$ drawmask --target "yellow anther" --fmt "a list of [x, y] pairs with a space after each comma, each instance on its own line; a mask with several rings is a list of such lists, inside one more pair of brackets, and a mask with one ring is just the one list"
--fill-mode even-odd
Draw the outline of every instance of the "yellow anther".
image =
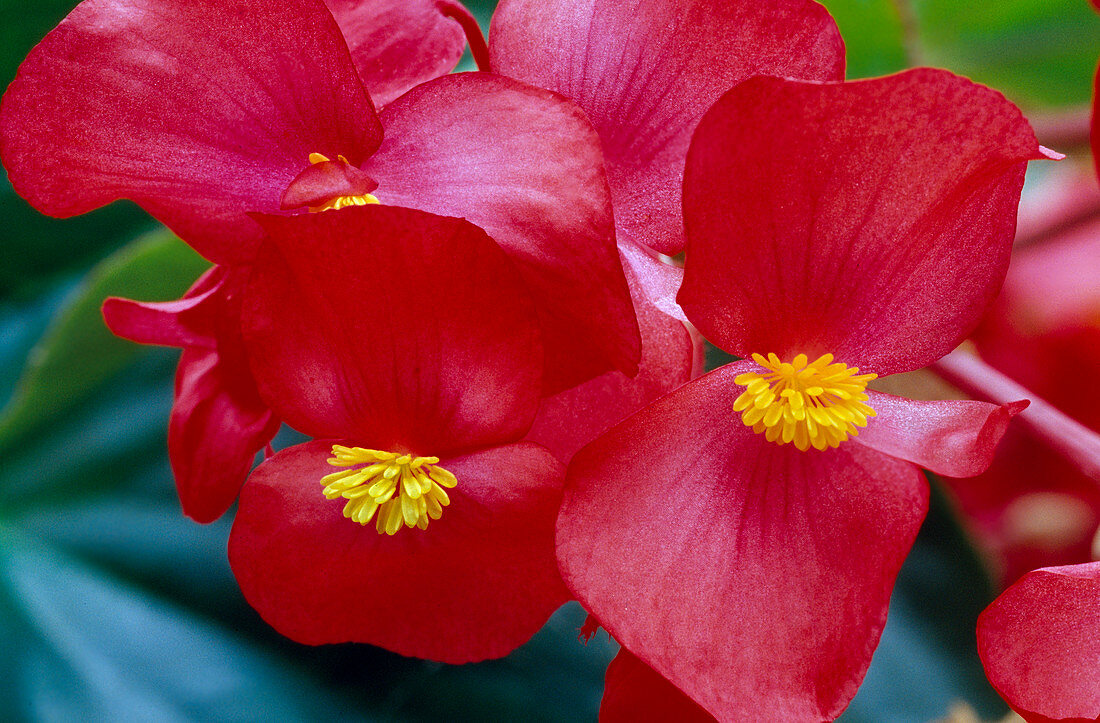
[[747, 388], [734, 403], [733, 410], [741, 413], [743, 422], [769, 441], [779, 444], [793, 443], [800, 450], [834, 448], [867, 425], [867, 419], [876, 415], [875, 410], [864, 403], [870, 399], [865, 390], [868, 382], [876, 378], [876, 374], [859, 374], [857, 368], [834, 362], [832, 354], [826, 354], [811, 363], [805, 354], [797, 354], [791, 362], [782, 362], [775, 353], [767, 355], [752, 354], [753, 361], [766, 369], [765, 373], [749, 372], [739, 375], [734, 382]]
[[353, 467], [324, 476], [321, 480], [325, 497], [330, 500], [345, 499], [344, 516], [362, 525], [368, 524], [373, 517], [378, 532], [393, 535], [403, 527], [426, 529], [430, 520], [438, 520], [451, 500], [442, 487], [455, 487], [458, 481], [452, 473], [435, 465], [440, 461], [438, 457], [422, 457], [334, 444], [328, 463], [335, 467]]
[[[351, 206], [363, 206], [375, 204], [380, 204], [379, 199], [370, 193], [359, 195], [352, 195], [338, 196], [327, 201], [323, 204], [309, 207], [309, 212], [316, 213], [331, 210], [337, 210]], [[309, 162], [314, 165], [327, 162], [331, 159], [320, 153], [310, 153]], [[342, 155], [338, 155], [338, 161], [350, 165], [349, 161]]]

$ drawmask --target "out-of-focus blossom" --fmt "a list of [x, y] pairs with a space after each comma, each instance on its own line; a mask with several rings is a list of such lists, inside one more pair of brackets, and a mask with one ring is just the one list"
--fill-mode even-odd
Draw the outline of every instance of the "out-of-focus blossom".
[[706, 0], [622, 2], [618, 0], [501, 0], [491, 24], [490, 47], [492, 69], [496, 72], [557, 92], [575, 101], [593, 122], [603, 144], [614, 201], [617, 226], [637, 241], [669, 255], [684, 249], [681, 190], [685, 159], [692, 132], [707, 109], [728, 89], [755, 74], [826, 81], [844, 80], [844, 47], [836, 25], [824, 7], [808, 0]]
[[302, 643], [366, 642], [403, 654], [454, 663], [504, 655], [530, 637], [568, 596], [554, 561], [554, 520], [559, 506], [564, 468], [543, 446], [520, 441], [532, 422], [541, 396], [542, 348], [534, 305], [515, 265], [481, 230], [464, 221], [395, 207], [373, 206], [310, 216], [260, 218], [271, 240], [261, 248], [244, 300], [242, 319], [247, 350], [262, 398], [285, 422], [316, 440], [278, 452], [258, 468], [244, 485], [229, 544], [230, 562], [247, 599], [278, 631]]
[[558, 528], [558, 557], [567, 585], [629, 651], [719, 719], [814, 720], [838, 716], [855, 693], [884, 624], [890, 589], [927, 508], [927, 489], [920, 467], [955, 476], [975, 475], [986, 467], [1010, 417], [1025, 405], [957, 401], [919, 402], [865, 390], [869, 377], [920, 368], [954, 348], [974, 327], [1005, 277], [1026, 161], [1048, 156], [1017, 109], [996, 93], [943, 71], [919, 70], [873, 81], [820, 84], [770, 78], [752, 78], [723, 96], [701, 121], [689, 151], [684, 184], [687, 259], [679, 303], [700, 331], [718, 347], [745, 358], [686, 384], [607, 432], [572, 458]]
[[[598, 137], [579, 107], [556, 94], [487, 72], [447, 75], [415, 86], [377, 112], [369, 94], [373, 83], [386, 98], [447, 67], [434, 56], [436, 46], [453, 48], [456, 27], [434, 4], [373, 0], [355, 5], [332, 3], [349, 41], [322, 0], [283, 3], [254, 0], [85, 0], [31, 52], [4, 97], [0, 113], [0, 152], [15, 189], [41, 211], [56, 216], [77, 215], [119, 198], [133, 199], [207, 257], [220, 264], [249, 263], [262, 233], [248, 213], [313, 210], [376, 202], [466, 218], [485, 230], [515, 261], [535, 301], [547, 356], [545, 391], [552, 394], [615, 368], [634, 375], [641, 344], [616, 247], [610, 196]], [[373, 42], [378, 35], [392, 35], [396, 44]]]
[[977, 624], [978, 649], [990, 681], [1010, 705], [1027, 720], [1034, 723], [1100, 721], [1100, 634], [1100, 562], [1038, 569], [1023, 576], [982, 613]]

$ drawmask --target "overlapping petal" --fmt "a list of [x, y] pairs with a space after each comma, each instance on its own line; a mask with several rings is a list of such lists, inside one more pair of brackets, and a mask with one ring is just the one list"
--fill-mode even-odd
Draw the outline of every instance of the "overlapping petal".
[[535, 299], [547, 355], [546, 392], [557, 392], [615, 368], [634, 375], [640, 354], [640, 342], [629, 293], [617, 253], [609, 194], [598, 138], [579, 108], [554, 94], [484, 72], [449, 76], [419, 86], [384, 109], [385, 142], [363, 169], [381, 183], [375, 195], [383, 202], [467, 219], [485, 230], [515, 261]]
[[346, 40], [360, 77], [375, 103], [381, 107], [416, 85], [448, 73], [456, 66], [462, 55], [466, 42], [461, 26], [443, 10], [448, 6], [462, 6], [455, 0], [442, 3], [437, 0], [325, 0], [339, 25]]
[[638, 375], [633, 379], [616, 370], [543, 400], [533, 426], [525, 439], [545, 445], [560, 460], [567, 463], [574, 453], [606, 429], [685, 382], [702, 373], [703, 357], [702, 340], [694, 330], [667, 313], [664, 309], [680, 310], [673, 300], [682, 275], [682, 269], [663, 263], [632, 242], [623, 240], [619, 247], [642, 337], [642, 356]]
[[307, 164], [308, 153], [342, 154], [357, 165], [379, 145], [382, 131], [371, 101], [360, 82], [340, 30], [322, 0], [287, 3], [252, 0], [230, 3], [213, 0], [85, 0], [30, 53], [0, 106], [0, 155], [16, 190], [42, 212], [63, 217], [83, 213], [120, 198], [132, 198], [203, 254], [218, 263], [248, 260], [262, 232], [244, 213], [248, 211], [277, 211], [283, 190]]
[[605, 686], [599, 716], [600, 723], [640, 723], [646, 721], [675, 721], [679, 723], [714, 723], [715, 718], [681, 691], [631, 653], [626, 648], [622, 648], [608, 666], [605, 677]]
[[370, 206], [289, 217], [259, 217], [270, 238], [258, 255], [245, 301], [242, 323], [251, 363], [263, 399], [290, 425], [315, 438], [359, 438], [361, 444], [386, 449], [407, 445], [420, 454], [438, 456], [519, 439], [528, 430], [537, 406], [541, 384], [542, 350], [533, 305], [515, 268], [497, 244], [468, 222], [398, 207]]
[[752, 363], [733, 363], [681, 387], [609, 431], [577, 454], [570, 465], [557, 534], [559, 563], [568, 587], [621, 643], [719, 719], [821, 720], [836, 717], [853, 696], [883, 627], [891, 586], [927, 509], [927, 486], [915, 466], [852, 443], [821, 453], [768, 443], [737, 419], [730, 406], [742, 388], [733, 380]]
[[835, 24], [823, 6], [804, 0], [770, 0], [766, 2], [699, 0], [672, 3], [661, 0], [503, 0], [498, 6], [491, 26], [490, 49], [494, 71], [561, 93], [579, 104], [598, 130], [607, 159], [618, 225], [660, 252], [675, 254], [683, 247], [680, 193], [686, 153], [692, 132], [702, 115], [719, 96], [741, 81], [758, 74], [819, 80], [843, 80], [844, 47]]
[[942, 70], [918, 69], [885, 78], [839, 84], [816, 84], [769, 78], [750, 79], [723, 97], [700, 123], [689, 154], [683, 191], [688, 246], [684, 284], [679, 299], [688, 316], [711, 342], [736, 355], [774, 352], [785, 358], [833, 352], [840, 361], [880, 375], [918, 368], [950, 351], [970, 332], [1004, 280], [1015, 224], [1015, 213], [1027, 160], [1044, 157], [1027, 120], [1002, 95]]
[[853, 440], [892, 457], [906, 460], [938, 474], [954, 477], [971, 477], [985, 471], [992, 461], [995, 450], [1005, 432], [1012, 417], [1028, 406], [1026, 400], [1003, 405], [974, 401], [945, 400], [921, 401], [870, 391], [868, 403], [877, 413]]
[[1012, 707], [1029, 721], [1100, 721], [1100, 599], [1100, 561], [1088, 564], [1040, 569], [1027, 574], [1011, 587], [983, 612], [978, 621], [978, 649], [990, 681]]
[[235, 500], [252, 467], [257, 452], [272, 439], [281, 423], [260, 400], [250, 379], [243, 379], [233, 373], [215, 351], [199, 349], [184, 349], [176, 374], [175, 401], [170, 418], [168, 438], [169, 457], [184, 514], [201, 523], [212, 522], [226, 512]]
[[296, 641], [312, 644], [352, 641], [379, 645], [402, 654], [453, 663], [502, 656], [527, 640], [568, 596], [558, 574], [553, 554], [553, 522], [559, 503], [563, 468], [545, 449], [526, 443], [501, 447], [439, 462], [459, 480], [444, 514], [425, 530], [404, 531], [390, 538], [342, 517], [340, 501], [325, 500], [318, 481], [332, 469], [324, 462], [331, 448], [327, 442], [313, 442], [284, 450], [260, 466], [245, 486], [229, 543], [229, 559], [246, 598], [274, 628]]

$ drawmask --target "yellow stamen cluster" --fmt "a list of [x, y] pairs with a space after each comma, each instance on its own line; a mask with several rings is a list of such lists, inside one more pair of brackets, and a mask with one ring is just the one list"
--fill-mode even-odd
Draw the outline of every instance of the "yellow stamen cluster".
[[865, 403], [869, 398], [865, 391], [867, 383], [876, 378], [876, 374], [859, 375], [857, 368], [833, 362], [833, 354], [826, 354], [811, 363], [806, 354], [799, 354], [790, 362], [782, 362], [775, 353], [766, 356], [752, 354], [752, 359], [770, 373], [747, 372], [737, 376], [734, 383], [748, 387], [734, 403], [733, 411], [742, 412], [742, 421], [757, 433], [764, 433], [767, 440], [779, 444], [793, 443], [800, 450], [834, 448], [867, 425], [867, 418], [876, 415], [875, 411]]
[[347, 500], [343, 512], [345, 517], [365, 526], [377, 513], [376, 528], [379, 533], [395, 535], [402, 527], [426, 529], [430, 520], [439, 520], [443, 509], [451, 501], [443, 488], [454, 488], [458, 482], [452, 473], [436, 465], [438, 457], [422, 457], [334, 444], [328, 463], [335, 467], [356, 467], [327, 475], [321, 479], [325, 497], [331, 500], [342, 498]]
[[[312, 213], [316, 213], [331, 210], [337, 210], [350, 206], [363, 206], [380, 203], [379, 199], [372, 194], [368, 193], [361, 195], [338, 196], [318, 206], [313, 206], [308, 209]], [[309, 162], [314, 165], [331, 160], [321, 153], [310, 153]], [[350, 165], [344, 156], [340, 155], [337, 160]]]

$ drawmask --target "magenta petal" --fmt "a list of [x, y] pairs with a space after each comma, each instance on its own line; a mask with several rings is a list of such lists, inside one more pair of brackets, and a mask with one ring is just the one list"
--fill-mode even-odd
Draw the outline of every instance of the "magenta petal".
[[186, 349], [181, 357], [176, 378], [175, 402], [170, 419], [168, 440], [169, 454], [179, 496], [184, 513], [198, 522], [205, 523], [217, 519], [232, 505], [251, 468], [257, 452], [275, 436], [280, 423], [258, 398], [250, 380], [246, 383], [229, 373], [216, 352]]
[[784, 357], [833, 353], [840, 362], [882, 375], [921, 367], [950, 351], [971, 331], [999, 289], [1007, 268], [1026, 161], [1044, 157], [1026, 120], [1002, 95], [942, 70], [919, 69], [884, 78], [839, 84], [815, 84], [769, 78], [750, 79], [725, 95], [703, 119], [694, 137], [685, 175], [684, 204], [688, 246], [680, 302], [701, 333], [714, 344], [738, 356], [774, 352]]
[[978, 648], [989, 680], [1010, 705], [1029, 721], [1100, 721], [1100, 607], [1100, 561], [1073, 566], [1044, 568], [1028, 573], [993, 602], [979, 617], [977, 630]]
[[559, 563], [568, 587], [616, 639], [720, 720], [818, 720], [835, 718], [849, 702], [865, 672], [882, 629], [893, 581], [924, 517], [928, 486], [915, 466], [848, 442], [833, 450], [804, 452], [770, 443], [741, 423], [730, 407], [742, 389], [733, 379], [753, 365], [740, 361], [688, 383], [622, 423], [580, 451], [570, 463], [557, 533]]
[[715, 718], [667, 680], [624, 648], [620, 648], [619, 652], [609, 665], [606, 672], [604, 693], [599, 713], [599, 723], [659, 723], [664, 721], [679, 723], [714, 723]]
[[768, 0], [761, 2], [731, 2], [727, 0], [639, 0], [503, 0], [498, 6], [492, 21], [490, 49], [494, 71], [561, 93], [578, 103], [592, 121], [603, 142], [614, 199], [617, 224], [644, 243], [664, 253], [675, 254], [683, 248], [680, 193], [686, 153], [693, 129], [705, 112], [727, 89], [756, 74], [819, 80], [843, 80], [845, 50], [835, 23], [823, 7], [807, 0]]
[[996, 447], [1005, 433], [1011, 418], [1027, 407], [1027, 400], [1000, 405], [976, 401], [945, 400], [941, 401], [920, 401], [869, 391], [870, 401], [866, 402], [877, 412], [853, 440], [890, 456], [909, 461], [933, 472], [952, 477], [972, 477], [985, 471], [992, 461]]
[[371, 193], [377, 188], [377, 183], [359, 169], [341, 160], [333, 161], [329, 160], [311, 164], [296, 177], [287, 188], [281, 200], [280, 208], [289, 210], [315, 206], [321, 206], [335, 198], [343, 196], [360, 196]]
[[63, 217], [83, 213], [120, 198], [132, 198], [206, 256], [218, 262], [247, 261], [260, 237], [260, 229], [244, 214], [249, 211], [276, 211], [285, 187], [308, 165], [308, 154], [344, 155], [357, 165], [379, 145], [382, 131], [370, 100], [360, 82], [337, 25], [321, 0], [292, 2], [192, 0], [85, 0], [31, 52], [4, 97], [0, 113], [0, 155], [16, 190], [42, 212]]
[[416, 85], [448, 73], [458, 64], [466, 44], [465, 36], [459, 23], [444, 14], [436, 0], [325, 0], [345, 37], [361, 79], [376, 104], [382, 107]]
[[115, 335], [138, 343], [180, 347], [216, 348], [218, 332], [224, 323], [219, 318], [225, 308], [223, 303], [229, 277], [224, 267], [213, 267], [201, 275], [181, 299], [167, 302], [143, 302], [117, 297], [109, 297], [103, 302], [102, 311], [106, 325]]
[[533, 425], [526, 439], [546, 446], [560, 460], [567, 463], [574, 453], [606, 429], [702, 372], [703, 358], [702, 340], [694, 330], [665, 312], [665, 308], [679, 309], [674, 302], [675, 291], [682, 276], [682, 270], [659, 261], [633, 243], [625, 241], [619, 247], [642, 334], [642, 355], [638, 375], [631, 378], [617, 371], [612, 371], [576, 387], [543, 399]]
[[464, 218], [484, 229], [516, 262], [535, 300], [547, 355], [546, 392], [557, 392], [615, 368], [634, 375], [640, 354], [640, 339], [615, 243], [613, 218], [598, 138], [580, 110], [557, 95], [487, 73], [463, 73], [423, 84], [385, 108], [382, 115], [386, 136], [382, 146], [363, 169], [380, 183], [376, 196], [383, 202]]
[[553, 523], [560, 500], [562, 466], [536, 444], [507, 445], [439, 462], [459, 480], [440, 519], [431, 522], [426, 530], [406, 529], [391, 537], [342, 517], [342, 501], [325, 499], [319, 480], [334, 469], [325, 463], [332, 445], [317, 441], [283, 450], [258, 468], [245, 486], [229, 543], [229, 558], [244, 595], [269, 624], [290, 638], [308, 644], [364, 641], [402, 654], [453, 663], [503, 656], [527, 640], [568, 597], [553, 558]]
[[283, 420], [303, 433], [320, 438], [356, 437], [356, 444], [386, 449], [403, 446], [428, 457], [518, 440], [527, 432], [537, 407], [541, 386], [542, 352], [534, 308], [517, 270], [501, 249], [476, 227], [460, 219], [446, 218], [406, 208], [372, 205], [313, 214], [257, 217], [271, 237], [258, 254], [244, 303], [242, 323], [249, 359], [262, 396]]

